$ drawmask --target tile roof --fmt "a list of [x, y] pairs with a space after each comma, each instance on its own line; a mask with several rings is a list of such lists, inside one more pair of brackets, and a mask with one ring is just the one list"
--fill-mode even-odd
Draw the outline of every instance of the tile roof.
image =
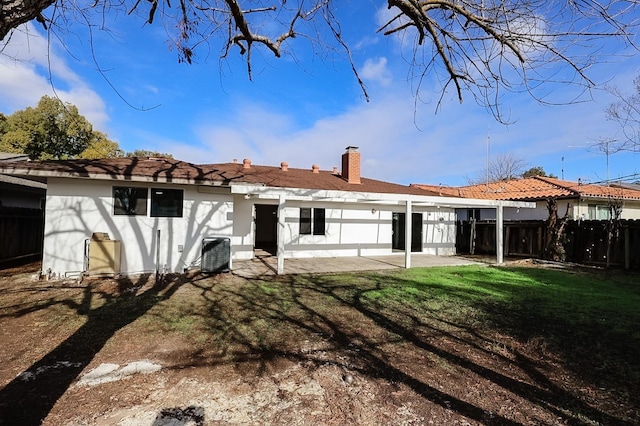
[[422, 195], [439, 195], [430, 191], [417, 188], [373, 179], [361, 178], [361, 184], [350, 184], [332, 171], [320, 171], [316, 174], [310, 169], [289, 168], [286, 172], [279, 167], [252, 165], [247, 169], [240, 163], [207, 164], [199, 165], [168, 158], [146, 158], [126, 157], [95, 160], [57, 160], [24, 162], [14, 162], [0, 165], [0, 173], [36, 177], [49, 177], [53, 176], [66, 177], [108, 179], [133, 179], [210, 185], [251, 184], [260, 184], [271, 187], [278, 187], [310, 189]]
[[412, 186], [425, 189], [431, 192], [438, 191], [443, 195], [458, 193], [459, 197], [501, 200], [516, 200], [531, 201], [552, 198], [576, 198], [580, 197], [599, 198], [618, 198], [632, 200], [640, 200], [640, 191], [632, 189], [613, 186], [598, 185], [567, 181], [553, 178], [536, 176], [536, 177], [518, 179], [475, 185], [456, 187], [440, 187], [432, 185], [414, 184]]

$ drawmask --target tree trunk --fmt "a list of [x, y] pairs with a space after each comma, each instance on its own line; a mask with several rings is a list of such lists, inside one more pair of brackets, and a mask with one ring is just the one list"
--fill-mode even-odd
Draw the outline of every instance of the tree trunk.
[[0, 2], [0, 40], [4, 40], [11, 30], [22, 24], [37, 18], [42, 18], [41, 12], [54, 3], [54, 0], [10, 0]]
[[558, 218], [557, 209], [558, 209], [556, 199], [552, 198], [547, 200], [547, 206], [549, 213], [549, 217], [547, 221], [545, 246], [544, 253], [544, 257], [549, 260], [563, 262], [566, 260], [566, 253], [563, 245], [564, 233], [564, 228], [568, 218], [569, 206], [567, 207], [567, 211], [563, 218]]

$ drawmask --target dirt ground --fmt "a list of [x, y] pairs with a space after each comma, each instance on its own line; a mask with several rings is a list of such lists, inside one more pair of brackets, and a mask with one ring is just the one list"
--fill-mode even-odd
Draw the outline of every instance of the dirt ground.
[[[470, 319], [454, 324], [440, 320], [427, 324], [407, 313], [403, 319], [373, 311], [353, 300], [329, 306], [308, 303], [316, 292], [337, 292], [337, 287], [319, 286], [312, 289], [292, 286], [293, 298], [278, 298], [271, 287], [228, 274], [208, 277], [177, 277], [162, 283], [124, 280], [38, 281], [38, 264], [0, 271], [0, 425], [140, 425], [159, 426], [257, 424], [315, 425], [474, 425], [633, 424], [640, 419], [637, 406], [591, 380], [586, 380], [547, 347], [543, 340], [519, 341]], [[190, 302], [189, 312], [202, 312], [202, 317], [185, 316], [166, 300], [196, 294], [207, 303]], [[272, 303], [254, 296], [258, 290], [274, 296]]]

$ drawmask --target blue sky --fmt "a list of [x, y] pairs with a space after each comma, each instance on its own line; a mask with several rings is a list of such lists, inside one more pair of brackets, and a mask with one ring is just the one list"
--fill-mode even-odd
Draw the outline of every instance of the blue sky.
[[[278, 166], [284, 160], [292, 167], [310, 168], [314, 163], [327, 170], [339, 165], [345, 146], [358, 145], [362, 154], [363, 176], [405, 184], [418, 183], [461, 185], [485, 167], [488, 145], [490, 156], [509, 153], [523, 158], [530, 167], [541, 166], [548, 172], [569, 180], [599, 181], [607, 178], [607, 156], [587, 147], [602, 137], [616, 137], [619, 132], [614, 123], [606, 121], [604, 110], [613, 99], [606, 91], [592, 90], [592, 100], [563, 106], [541, 106], [525, 93], [506, 95], [501, 104], [514, 123], [502, 126], [466, 92], [463, 105], [447, 93], [439, 111], [435, 111], [440, 92], [434, 81], [424, 81], [420, 103], [415, 103], [402, 50], [396, 39], [376, 34], [377, 23], [385, 2], [378, 11], [372, 2], [364, 2], [342, 12], [349, 25], [344, 36], [352, 44], [354, 61], [370, 93], [370, 102], [366, 102], [344, 56], [320, 55], [303, 40], [296, 39], [287, 51], [295, 53], [278, 59], [265, 50], [254, 51], [253, 80], [248, 79], [245, 65], [235, 50], [227, 60], [219, 60], [220, 45], [213, 43], [196, 51], [194, 65], [178, 64], [176, 52], [171, 50], [162, 24], [144, 25], [142, 17], [119, 15], [104, 24], [109, 31], [93, 28], [93, 55], [87, 31], [80, 26], [70, 27], [64, 35], [65, 47], [56, 39], [47, 40], [41, 28], [31, 24], [20, 28], [0, 55], [0, 112], [7, 114], [36, 104], [42, 95], [56, 93], [63, 100], [75, 104], [90, 121], [125, 150], [144, 149], [171, 153], [175, 158], [196, 163], [219, 163], [248, 158], [255, 164]], [[640, 56], [630, 51], [590, 69], [592, 80], [628, 89], [640, 69]], [[640, 172], [640, 153], [620, 153], [609, 156], [609, 177], [614, 178]], [[557, 99], [571, 99], [579, 91], [576, 87], [556, 85], [548, 88]]]

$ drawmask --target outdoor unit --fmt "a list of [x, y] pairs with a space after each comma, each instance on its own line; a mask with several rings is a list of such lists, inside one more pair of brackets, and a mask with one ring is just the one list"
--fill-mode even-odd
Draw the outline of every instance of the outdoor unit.
[[206, 273], [223, 272], [231, 270], [231, 249], [230, 238], [226, 237], [209, 237], [202, 240], [201, 270]]
[[120, 272], [121, 242], [118, 240], [110, 240], [108, 234], [104, 233], [94, 233], [89, 243], [88, 256], [88, 275], [93, 276], [112, 276]]

